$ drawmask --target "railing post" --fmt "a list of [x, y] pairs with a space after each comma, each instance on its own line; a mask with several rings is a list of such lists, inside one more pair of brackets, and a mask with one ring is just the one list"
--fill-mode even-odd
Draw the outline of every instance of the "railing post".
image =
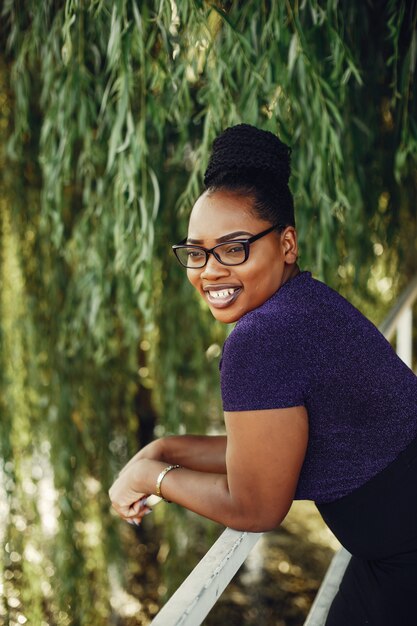
[[412, 307], [406, 307], [399, 317], [397, 329], [396, 350], [401, 359], [405, 362], [408, 367], [412, 368]]
[[350, 553], [343, 548], [341, 548], [334, 557], [326, 573], [325, 577], [313, 603], [306, 621], [303, 626], [323, 626], [325, 622], [329, 609], [331, 603], [338, 590], [338, 588], [351, 557]]

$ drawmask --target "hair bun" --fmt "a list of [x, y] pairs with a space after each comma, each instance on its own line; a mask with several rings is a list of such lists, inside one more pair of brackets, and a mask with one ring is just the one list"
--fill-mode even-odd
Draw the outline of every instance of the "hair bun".
[[247, 124], [240, 124], [228, 128], [219, 135], [213, 142], [212, 153], [204, 177], [204, 184], [208, 189], [213, 181], [223, 174], [227, 175], [253, 171], [266, 174], [273, 180], [274, 184], [281, 186], [288, 185], [291, 170], [290, 163], [291, 149], [271, 132], [262, 130]]

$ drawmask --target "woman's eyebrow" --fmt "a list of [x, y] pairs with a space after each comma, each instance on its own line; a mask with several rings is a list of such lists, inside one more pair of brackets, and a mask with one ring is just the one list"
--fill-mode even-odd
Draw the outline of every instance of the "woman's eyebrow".
[[[218, 243], [219, 243], [233, 239], [242, 235], [246, 235], [251, 236], [253, 234], [246, 231], [237, 231], [225, 235], [220, 237], [214, 240]], [[186, 239], [187, 243], [198, 245], [202, 243], [202, 242], [203, 241], [194, 239], [188, 238]]]

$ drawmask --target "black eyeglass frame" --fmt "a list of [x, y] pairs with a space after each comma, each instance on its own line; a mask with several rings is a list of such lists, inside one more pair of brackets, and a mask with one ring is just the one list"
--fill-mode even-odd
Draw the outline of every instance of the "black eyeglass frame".
[[[210, 254], [213, 254], [217, 261], [223, 265], [228, 266], [234, 266], [241, 265], [248, 260], [250, 248], [250, 244], [265, 236], [277, 228], [281, 229], [285, 227], [280, 224], [276, 224], [261, 232], [246, 239], [234, 239], [216, 244], [213, 248], [208, 249], [198, 245], [186, 244], [187, 238], [186, 238], [177, 244], [171, 246], [176, 257], [180, 264], [188, 269], [202, 269], [207, 264]], [[215, 251], [219, 246], [223, 246], [226, 244], [232, 244], [235, 243], [243, 244], [245, 256], [243, 260], [238, 263], [226, 263], [220, 259], [219, 255]], [[177, 253], [177, 249], [190, 248], [201, 250], [205, 253], [206, 256], [204, 264], [199, 266], [191, 265], [193, 266], [186, 265], [181, 261]]]

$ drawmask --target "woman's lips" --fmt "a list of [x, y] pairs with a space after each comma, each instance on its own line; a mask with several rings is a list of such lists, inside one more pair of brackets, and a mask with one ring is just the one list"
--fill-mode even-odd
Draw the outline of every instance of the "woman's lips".
[[231, 305], [237, 298], [242, 291], [242, 287], [225, 287], [221, 288], [204, 288], [207, 300], [212, 307], [221, 309]]

